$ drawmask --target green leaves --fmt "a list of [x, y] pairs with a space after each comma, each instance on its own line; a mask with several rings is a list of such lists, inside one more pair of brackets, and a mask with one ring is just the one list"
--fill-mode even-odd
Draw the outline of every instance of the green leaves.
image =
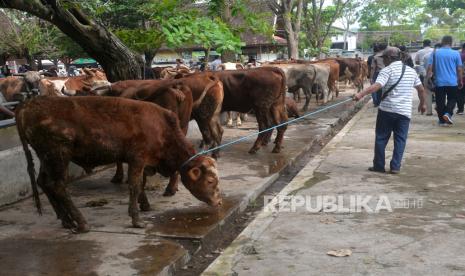
[[173, 16], [160, 23], [163, 25], [162, 30], [167, 42], [167, 46], [173, 48], [178, 48], [190, 46], [199, 46], [208, 49], [215, 48], [217, 52], [221, 53], [225, 51], [231, 51], [239, 53], [241, 48], [245, 44], [241, 42], [240, 38], [234, 35], [225, 23], [224, 23], [219, 19], [213, 19], [206, 17], [197, 17], [193, 14], [186, 13], [177, 16]]

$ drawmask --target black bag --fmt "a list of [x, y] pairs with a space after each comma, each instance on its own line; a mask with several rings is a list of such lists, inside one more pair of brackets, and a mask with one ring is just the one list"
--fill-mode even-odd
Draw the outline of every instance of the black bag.
[[403, 64], [402, 68], [402, 72], [400, 77], [399, 78], [397, 82], [388, 89], [382, 93], [380, 100], [379, 98], [379, 103], [381, 103], [388, 95], [400, 82], [404, 75], [407, 65]]
[[436, 53], [436, 49], [434, 49], [433, 54], [432, 72], [432, 76], [429, 78], [427, 78], [426, 84], [426, 88], [430, 91], [434, 91], [436, 87], [435, 80], [435, 75]]

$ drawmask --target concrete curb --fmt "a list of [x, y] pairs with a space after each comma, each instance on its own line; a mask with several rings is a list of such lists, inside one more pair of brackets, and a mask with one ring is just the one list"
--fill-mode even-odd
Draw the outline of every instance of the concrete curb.
[[[276, 217], [276, 213], [262, 211], [252, 222], [233, 242], [202, 274], [206, 276], [217, 275], [238, 275], [233, 271], [234, 264], [238, 262], [242, 252], [249, 246], [254, 243], [274, 220]], [[272, 199], [264, 209], [273, 210], [275, 206], [279, 204], [278, 198], [281, 198], [303, 187], [306, 179], [313, 177], [313, 173], [320, 165], [327, 155], [329, 150], [333, 149], [344, 137], [353, 126], [361, 117], [364, 112], [368, 107], [366, 103], [362, 108], [344, 127], [321, 151], [321, 152], [310, 161], [275, 198]]]
[[[17, 202], [28, 197], [32, 194], [29, 176], [26, 169], [27, 165], [25, 155], [22, 146], [18, 146], [4, 151], [0, 151], [0, 169], [1, 173], [0, 180], [0, 207]], [[87, 176], [84, 170], [78, 166], [70, 162], [68, 180], [73, 181], [83, 177]], [[37, 175], [40, 165], [39, 160], [32, 149], [32, 151], [36, 174]], [[108, 168], [108, 166], [95, 168], [94, 172], [96, 172]]]

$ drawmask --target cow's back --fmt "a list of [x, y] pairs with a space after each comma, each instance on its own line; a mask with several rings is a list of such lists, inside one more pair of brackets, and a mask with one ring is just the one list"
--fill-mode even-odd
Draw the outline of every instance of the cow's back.
[[25, 82], [24, 82], [23, 78], [19, 77], [10, 76], [0, 80], [0, 91], [3, 95], [5, 97], [6, 101], [13, 101], [16, 99], [14, 98], [16, 94], [20, 94], [22, 92], [26, 92]]
[[219, 71], [215, 73], [223, 83], [224, 90], [223, 111], [230, 111], [247, 112], [260, 105], [270, 105], [276, 101], [281, 101], [284, 106], [284, 103], [286, 80], [285, 74], [281, 69], [273, 67], [261, 67], [263, 68], [246, 69], [242, 69], [234, 71]]
[[50, 150], [60, 150], [70, 155], [71, 160], [84, 167], [89, 167], [111, 163], [118, 159], [127, 159], [138, 151], [150, 153], [156, 152], [156, 149], [162, 149], [167, 137], [161, 134], [175, 132], [180, 128], [175, 115], [171, 112], [151, 103], [120, 98], [106, 97], [37, 97], [24, 103], [16, 112], [17, 122], [25, 131], [27, 140], [40, 156]]

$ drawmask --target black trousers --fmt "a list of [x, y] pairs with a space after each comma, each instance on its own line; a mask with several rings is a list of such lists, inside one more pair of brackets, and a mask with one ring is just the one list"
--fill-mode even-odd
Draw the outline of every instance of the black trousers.
[[457, 102], [458, 87], [456, 86], [443, 86], [441, 87], [436, 87], [435, 91], [436, 99], [436, 109], [440, 123], [445, 123], [445, 122], [442, 117], [446, 113], [447, 113], [451, 116], [453, 115], [453, 111]]
[[462, 112], [464, 112], [465, 98], [465, 86], [461, 88], [463, 89], [459, 89], [458, 91], [457, 98], [457, 109], [458, 107], [457, 113]]

